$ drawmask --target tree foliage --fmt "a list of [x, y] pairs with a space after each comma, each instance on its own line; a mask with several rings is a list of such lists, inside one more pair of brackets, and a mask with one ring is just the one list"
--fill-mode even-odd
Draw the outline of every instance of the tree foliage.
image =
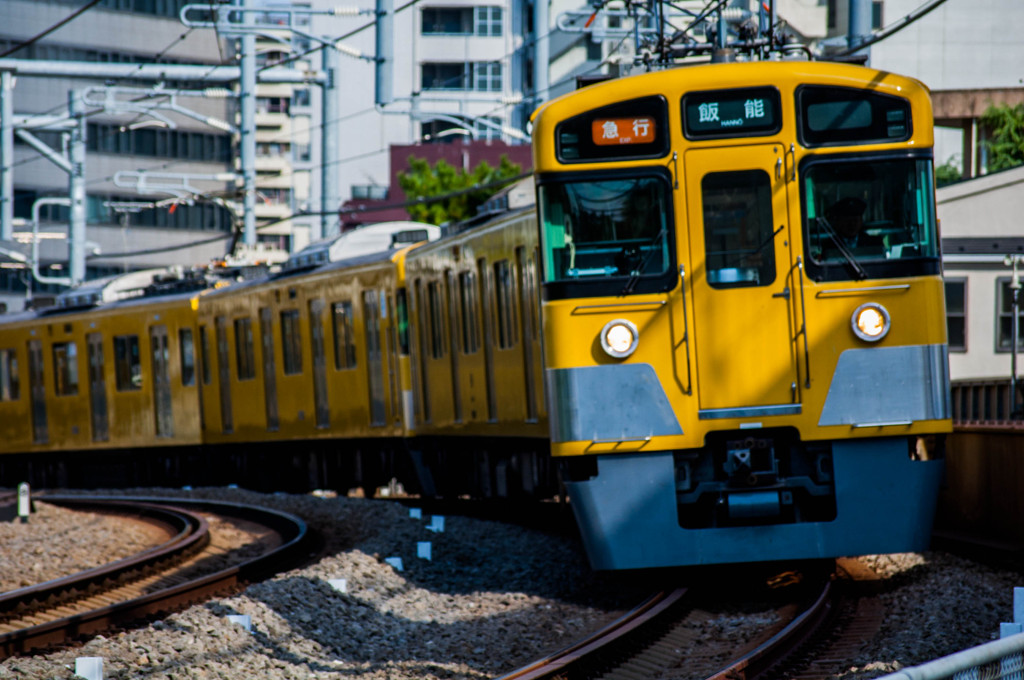
[[1016, 106], [1004, 105], [989, 107], [980, 119], [989, 134], [985, 143], [989, 156], [987, 164], [989, 171], [996, 171], [1024, 164], [1024, 103]]
[[935, 172], [936, 184], [940, 187], [960, 181], [962, 178], [961, 164], [958, 155], [953, 155], [945, 163], [936, 167]]
[[398, 173], [398, 181], [408, 200], [437, 197], [457, 192], [462, 192], [457, 195], [435, 201], [409, 206], [407, 210], [413, 220], [439, 225], [449, 221], [460, 221], [473, 216], [477, 207], [498, 191], [500, 187], [473, 189], [503, 179], [518, 175], [522, 169], [519, 165], [511, 162], [503, 153], [497, 168], [493, 168], [484, 160], [469, 172], [455, 167], [441, 158], [433, 167], [426, 160], [410, 156], [408, 171]]

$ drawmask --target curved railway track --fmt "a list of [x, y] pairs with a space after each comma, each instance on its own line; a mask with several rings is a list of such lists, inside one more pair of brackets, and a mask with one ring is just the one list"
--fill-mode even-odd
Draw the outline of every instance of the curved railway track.
[[[227, 592], [245, 582], [262, 578], [294, 563], [304, 547], [308, 535], [305, 523], [295, 516], [265, 508], [212, 501], [181, 499], [44, 495], [36, 498], [53, 504], [140, 516], [162, 527], [169, 537], [164, 543], [141, 552], [137, 555], [60, 579], [0, 594], [0, 659], [91, 634], [148, 617], [164, 614], [218, 593]], [[200, 512], [225, 516], [249, 526], [265, 549], [258, 556], [232, 559], [229, 548], [219, 541]], [[229, 559], [233, 565], [212, 570], [203, 564], [220, 563]]]
[[[784, 621], [765, 628], [751, 650], [750, 645], [743, 650], [703, 649], [687, 659], [682, 650], [709, 645], [694, 644], [693, 622], [698, 618], [686, 587], [655, 594], [634, 609], [585, 640], [503, 676], [498, 680], [635, 680], [639, 678], [703, 678], [707, 680], [767, 680], [771, 678], [807, 678], [830, 677], [822, 668], [872, 635], [880, 621], [880, 615], [869, 601], [849, 596], [849, 589], [827, 576], [819, 576], [805, 585], [802, 605], [789, 605], [778, 610]], [[733, 658], [722, 667], [720, 657]], [[846, 578], [859, 578], [847, 572]]]

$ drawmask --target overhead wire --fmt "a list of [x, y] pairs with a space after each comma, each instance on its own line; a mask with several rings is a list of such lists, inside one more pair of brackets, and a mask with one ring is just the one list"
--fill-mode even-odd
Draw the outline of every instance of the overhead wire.
[[86, 11], [99, 4], [102, 0], [89, 0], [89, 2], [71, 14], [41, 32], [17, 45], [6, 50], [0, 54], [0, 59], [20, 50], [31, 45], [75, 19]]

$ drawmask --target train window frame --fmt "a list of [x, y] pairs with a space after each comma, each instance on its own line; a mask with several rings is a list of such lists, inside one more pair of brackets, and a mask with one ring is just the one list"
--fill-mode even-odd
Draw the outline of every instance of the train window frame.
[[458, 295], [461, 311], [460, 316], [462, 341], [461, 346], [461, 352], [466, 355], [471, 355], [477, 353], [480, 347], [480, 340], [477, 289], [477, 273], [472, 270], [466, 270], [458, 273]]
[[203, 385], [210, 385], [212, 381], [212, 373], [209, 359], [210, 357], [209, 332], [205, 324], [199, 325], [199, 357], [202, 381]]
[[446, 356], [446, 340], [443, 304], [440, 288], [440, 283], [436, 281], [427, 281], [427, 308], [430, 336], [430, 358], [435, 359], [440, 359]]
[[[968, 349], [968, 327], [967, 323], [968, 291], [968, 277], [944, 277], [944, 287], [946, 303], [947, 346], [949, 353], [966, 353]], [[960, 291], [959, 295], [962, 302], [960, 310], [951, 309], [949, 302], [950, 298], [949, 291], [951, 285], [959, 287]], [[962, 328], [959, 334], [962, 339], [962, 344], [953, 344], [952, 323], [955, 319]]]
[[[798, 165], [802, 245], [805, 256], [805, 272], [813, 282], [854, 281], [861, 279], [900, 278], [941, 275], [941, 256], [938, 243], [938, 227], [935, 209], [933, 156], [930, 149], [914, 150], [904, 149], [884, 152], [813, 154], [806, 156]], [[830, 260], [819, 260], [812, 249], [811, 222], [817, 223], [817, 209], [813, 200], [809, 203], [807, 192], [809, 182], [814, 184], [814, 167], [831, 164], [857, 163], [862, 172], [879, 172], [879, 167], [886, 163], [897, 163], [901, 161], [915, 164], [914, 174], [925, 171], [920, 183], [920, 192], [926, 192], [927, 204], [919, 201], [918, 208], [929, 222], [928, 227], [929, 245], [935, 252], [899, 258], [878, 257], [870, 258], [856, 257], [856, 264], [837, 257]]]
[[514, 274], [512, 261], [508, 258], [493, 262], [492, 266], [495, 285], [493, 289], [494, 293], [497, 348], [501, 350], [513, 349], [518, 343], [518, 320], [516, 312], [516, 282]]
[[193, 333], [192, 328], [183, 328], [179, 330], [179, 353], [181, 384], [184, 386], [194, 386], [196, 382], [196, 360]]
[[[553, 132], [556, 157], [562, 164], [570, 164], [666, 158], [670, 150], [669, 118], [668, 101], [663, 95], [657, 94], [616, 102], [583, 112], [557, 123]], [[592, 126], [596, 119], [618, 119], [638, 116], [654, 118], [654, 141], [649, 143], [636, 143], [600, 146], [592, 141]], [[570, 142], [579, 145], [577, 155], [569, 154]]]
[[335, 370], [349, 370], [357, 367], [356, 350], [353, 327], [353, 306], [350, 299], [336, 301], [331, 304], [331, 311], [334, 359]]
[[76, 343], [72, 340], [60, 342], [54, 342], [51, 347], [54, 371], [54, 396], [76, 396], [79, 390], [78, 369], [78, 355]]
[[240, 317], [233, 320], [235, 339], [236, 369], [237, 381], [253, 380], [256, 376], [256, 363], [254, 345], [254, 336], [251, 317]]
[[0, 402], [17, 401], [20, 399], [20, 382], [18, 370], [17, 353], [15, 349], [12, 348], [0, 350]]
[[[544, 300], [568, 299], [599, 296], [624, 296], [668, 292], [678, 285], [679, 277], [677, 267], [674, 177], [667, 168], [660, 166], [644, 166], [622, 170], [605, 170], [578, 172], [545, 173], [537, 176], [537, 201], [538, 225], [540, 232], [540, 269]], [[662, 272], [654, 274], [643, 274], [634, 281], [627, 275], [587, 278], [554, 278], [548, 244], [549, 235], [545, 233], [547, 216], [544, 194], [549, 185], [654, 178], [661, 185], [664, 211], [664, 245], [667, 255], [666, 267]]]
[[[767, 286], [775, 282], [777, 274], [774, 245], [775, 239], [772, 198], [772, 183], [768, 172], [760, 168], [710, 172], [701, 177], [701, 196], [704, 249], [704, 263], [708, 285], [717, 289]], [[709, 211], [709, 205], [721, 204], [712, 192], [729, 190], [735, 192], [753, 188], [753, 195], [743, 196], [743, 200], [733, 202], [729, 207], [741, 210], [746, 206], [754, 205], [757, 210], [753, 211], [759, 231], [753, 235], [755, 240], [746, 249], [735, 247], [741, 245], [737, 242], [724, 243], [732, 231], [739, 236], [748, 220], [735, 218], [735, 214], [723, 220], [721, 210], [715, 212]], [[715, 238], [725, 248], [717, 252], [710, 249]], [[721, 266], [712, 266], [712, 260], [720, 257]], [[719, 187], [708, 186], [712, 182], [721, 182]], [[748, 257], [754, 262], [754, 266], [740, 266], [752, 264]], [[723, 183], [727, 180], [735, 180], [729, 184]]]
[[400, 355], [407, 356], [410, 354], [410, 326], [408, 292], [405, 286], [397, 289], [395, 296], [395, 313], [397, 332], [397, 341]]
[[297, 375], [303, 372], [302, 364], [301, 313], [299, 309], [285, 309], [280, 311], [279, 318], [281, 326], [283, 369], [284, 375]]
[[141, 353], [139, 343], [139, 336], [135, 334], [128, 334], [113, 337], [114, 360], [115, 370], [115, 387], [117, 392], [132, 392], [141, 390], [143, 381]]
[[[680, 98], [680, 113], [683, 134], [689, 141], [694, 141], [773, 136], [781, 132], [783, 115], [781, 94], [775, 86], [759, 86], [746, 88], [729, 88], [688, 92]], [[774, 109], [774, 119], [770, 125], [750, 128], [734, 127], [700, 130], [694, 127], [688, 114], [688, 106], [695, 106], [699, 109], [701, 118], [697, 122], [703, 122], [704, 107], [715, 104], [711, 112], [715, 119], [719, 118], [719, 106], [722, 99], [737, 100], [744, 100], [744, 119], [764, 116], [764, 106], [758, 107], [750, 102], [755, 99], [769, 100]]]
[[[804, 84], [797, 87], [794, 93], [798, 141], [806, 148], [902, 143], [912, 139], [914, 129], [911, 103], [909, 99], [891, 94], [850, 87], [816, 84]], [[856, 100], [868, 104], [873, 116], [868, 125], [854, 128], [825, 128], [821, 130], [810, 130], [811, 107]], [[874, 120], [874, 114], [885, 100], [891, 105], [899, 104], [905, 126], [905, 133], [894, 136], [874, 134], [861, 135], [856, 131], [866, 128], [872, 129], [900, 122], [893, 120]], [[889, 118], [894, 109], [885, 109], [885, 117]], [[827, 101], [829, 93], [836, 95], [835, 101]], [[844, 93], [849, 99], [838, 99], [838, 93]], [[816, 94], [821, 101], [812, 101]], [[854, 117], [846, 114], [845, 119], [849, 120]]]

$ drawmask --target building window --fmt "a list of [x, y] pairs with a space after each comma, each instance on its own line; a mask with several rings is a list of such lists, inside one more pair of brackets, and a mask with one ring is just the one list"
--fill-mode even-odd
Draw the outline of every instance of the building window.
[[[997, 283], [997, 333], [996, 352], [1009, 352], [1011, 348], [1011, 343], [1013, 308], [1013, 300], [1009, 278], [998, 278]], [[1021, 292], [1018, 297], [1017, 323], [1018, 333], [1018, 351], [1024, 348], [1024, 324], [1021, 323], [1024, 316], [1024, 292]]]
[[115, 374], [116, 390], [121, 391], [135, 391], [141, 389], [142, 379], [138, 335], [128, 335], [126, 336], [115, 336], [114, 341]]
[[872, 3], [872, 29], [875, 30], [882, 28], [884, 24], [883, 9], [883, 0], [874, 0]]
[[248, 380], [255, 377], [254, 340], [251, 319], [247, 318], [242, 318], [234, 320], [237, 376], [239, 380]]
[[480, 119], [476, 119], [473, 124], [475, 139], [490, 140], [496, 140], [501, 138], [502, 132], [502, 122], [500, 118], [488, 116]]
[[421, 31], [423, 35], [473, 35], [485, 37], [494, 37], [502, 35], [502, 7], [464, 7], [460, 8], [438, 7], [424, 8], [422, 15], [422, 24]]
[[16, 353], [12, 348], [7, 350], [0, 350], [0, 401], [10, 401], [19, 399], [19, 380]]
[[191, 386], [195, 384], [195, 354], [192, 329], [179, 329], [179, 348], [181, 371], [181, 379], [182, 385]]
[[478, 36], [502, 36], [502, 8], [498, 7], [474, 7], [474, 16], [475, 34]]
[[953, 352], [966, 352], [966, 279], [946, 279], [944, 282], [945, 292], [947, 323], [948, 349]]
[[284, 373], [288, 375], [302, 373], [301, 333], [299, 323], [299, 310], [285, 310], [280, 313], [284, 367]]
[[356, 355], [353, 334], [353, 309], [350, 301], [343, 301], [332, 304], [332, 314], [334, 334], [334, 349], [335, 367], [339, 370], [352, 368], [356, 366]]
[[491, 92], [500, 92], [502, 88], [502, 65], [498, 62], [449, 63], [433, 62], [426, 62], [421, 65], [422, 90], [469, 90]]

